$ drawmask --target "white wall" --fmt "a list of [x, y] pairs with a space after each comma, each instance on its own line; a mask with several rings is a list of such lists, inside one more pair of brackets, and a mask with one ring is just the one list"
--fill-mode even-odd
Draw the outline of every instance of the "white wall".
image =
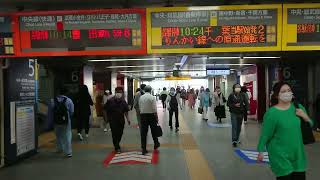
[[113, 73], [115, 72], [111, 73], [111, 91], [114, 95], [115, 92], [115, 88], [117, 87], [117, 73]]

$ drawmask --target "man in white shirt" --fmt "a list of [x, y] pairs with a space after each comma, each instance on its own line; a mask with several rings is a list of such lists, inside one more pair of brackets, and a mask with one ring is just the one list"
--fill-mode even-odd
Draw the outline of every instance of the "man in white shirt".
[[153, 137], [154, 144], [154, 148], [155, 150], [159, 148], [160, 144], [156, 135], [156, 131], [158, 120], [157, 110], [156, 101], [155, 97], [150, 94], [152, 90], [151, 86], [147, 86], [144, 88], [145, 94], [140, 97], [139, 104], [140, 111], [141, 117], [141, 142], [142, 154], [144, 155], [148, 153], [147, 148], [146, 150], [147, 140], [147, 136], [149, 127], [150, 125], [152, 135]]

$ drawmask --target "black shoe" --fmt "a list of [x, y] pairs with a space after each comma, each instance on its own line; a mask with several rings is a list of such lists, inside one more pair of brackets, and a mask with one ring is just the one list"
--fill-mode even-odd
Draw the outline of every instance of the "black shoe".
[[121, 154], [122, 150], [121, 152], [121, 149], [117, 149], [116, 152], [117, 154]]
[[155, 143], [154, 146], [154, 150], [156, 150], [160, 147], [160, 143], [158, 142], [159, 143]]
[[237, 147], [237, 142], [233, 142], [232, 146], [233, 144], [233, 147]]
[[174, 127], [170, 126], [170, 130], [173, 130], [173, 128]]
[[175, 132], [178, 132], [179, 130], [179, 128], [177, 128], [176, 127]]
[[147, 150], [142, 150], [142, 155], [145, 155], [149, 152]]

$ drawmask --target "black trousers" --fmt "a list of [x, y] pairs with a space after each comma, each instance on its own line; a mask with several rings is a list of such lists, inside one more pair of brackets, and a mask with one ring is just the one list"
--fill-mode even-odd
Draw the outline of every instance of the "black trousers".
[[247, 111], [246, 110], [243, 115], [244, 116], [244, 120], [246, 123], [248, 115]]
[[89, 132], [89, 128], [90, 128], [89, 124], [89, 120], [90, 116], [86, 115], [79, 115], [78, 119], [77, 130], [78, 128], [78, 133], [82, 133], [83, 128], [85, 129], [85, 133], [88, 134]]
[[122, 137], [125, 123], [124, 121], [122, 122], [117, 119], [118, 120], [111, 120], [109, 121], [112, 134], [113, 143], [115, 150], [119, 150], [120, 148], [120, 144]]
[[172, 127], [172, 121], [173, 113], [175, 113], [175, 118], [176, 122], [175, 123], [175, 127], [178, 128], [179, 126], [179, 118], [178, 120], [179, 111], [177, 110], [170, 110], [169, 113], [169, 126]]
[[165, 100], [162, 100], [163, 109], [167, 108], [166, 107], [166, 103]]
[[306, 178], [306, 173], [304, 172], [294, 172], [286, 176], [277, 177], [277, 180], [305, 180]]
[[150, 126], [151, 131], [154, 143], [156, 144], [159, 143], [158, 138], [159, 137], [155, 136], [155, 129], [157, 126], [157, 121], [155, 115], [156, 114], [141, 114], [141, 146], [142, 150], [146, 150], [147, 140], [147, 138], [149, 127]]

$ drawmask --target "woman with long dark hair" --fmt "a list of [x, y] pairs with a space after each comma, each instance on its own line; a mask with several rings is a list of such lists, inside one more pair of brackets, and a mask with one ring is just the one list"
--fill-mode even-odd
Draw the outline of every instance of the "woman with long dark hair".
[[91, 114], [91, 110], [90, 106], [93, 106], [93, 102], [91, 97], [89, 93], [88, 87], [85, 85], [81, 85], [79, 89], [79, 92], [77, 102], [77, 118], [78, 122], [77, 124], [78, 132], [78, 136], [80, 140], [83, 140], [82, 131], [84, 127], [86, 136], [87, 137], [89, 137], [89, 119]]
[[300, 117], [304, 121], [309, 122], [312, 127], [313, 123], [307, 114], [305, 108], [299, 103], [297, 110], [293, 102], [293, 94], [291, 86], [285, 82], [279, 82], [273, 87], [272, 103], [272, 107], [265, 113], [259, 143], [257, 148], [259, 152], [258, 161], [262, 161], [264, 157], [262, 152], [266, 150], [268, 151], [271, 168], [278, 180], [306, 180], [305, 170], [306, 172], [306, 160], [304, 146], [302, 139], [301, 127], [300, 126], [301, 122]]

